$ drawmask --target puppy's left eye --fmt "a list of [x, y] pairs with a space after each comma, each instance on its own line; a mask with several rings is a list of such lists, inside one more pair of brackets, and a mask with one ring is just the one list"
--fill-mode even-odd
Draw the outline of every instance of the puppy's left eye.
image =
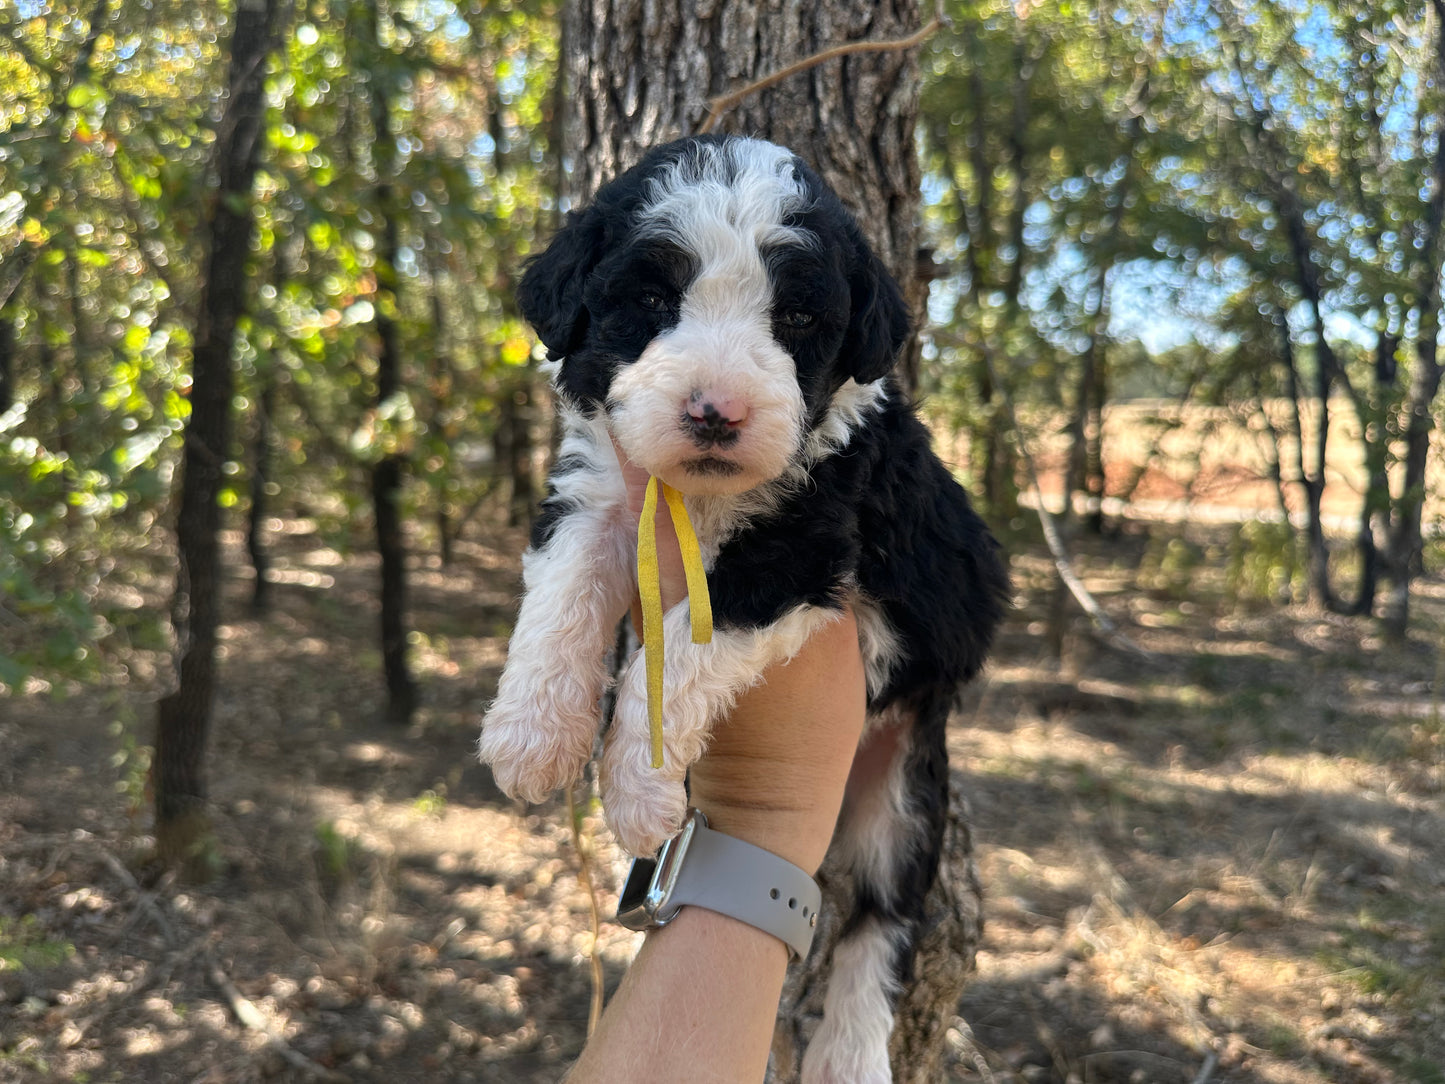
[[653, 290], [646, 290], [638, 296], [638, 303], [645, 309], [655, 312], [659, 312], [667, 309], [667, 301], [659, 291]]
[[780, 321], [786, 326], [797, 329], [804, 329], [812, 326], [815, 322], [815, 314], [799, 309], [784, 310], [780, 315]]

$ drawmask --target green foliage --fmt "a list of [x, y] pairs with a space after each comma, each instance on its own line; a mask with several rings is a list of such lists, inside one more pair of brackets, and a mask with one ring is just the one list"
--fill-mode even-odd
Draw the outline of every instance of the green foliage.
[[[460, 522], [490, 490], [491, 443], [501, 401], [529, 374], [533, 341], [510, 304], [511, 276], [551, 217], [556, 157], [547, 137], [557, 42], [550, 0], [491, 5], [402, 3], [381, 9], [360, 0], [324, 0], [306, 7], [268, 64], [262, 171], [249, 206], [259, 225], [235, 356], [240, 425], [220, 503], [234, 514], [244, 511], [262, 400], [271, 404], [267, 494], [287, 513], [316, 516], [343, 550], [368, 535], [363, 472], [382, 455], [407, 455], [420, 482], [403, 494], [406, 513], [429, 522]], [[24, 21], [0, 15], [0, 686], [98, 676], [110, 651], [134, 643], [135, 616], [109, 611], [103, 576], [129, 551], [160, 542], [188, 404], [190, 333], [206, 268], [196, 240], [214, 185], [211, 148], [223, 98], [229, 17], [225, 7], [166, 4], [48, 5]], [[373, 408], [377, 322], [380, 315], [394, 322], [405, 360], [402, 392]], [[379, 260], [379, 227], [390, 215], [400, 244], [394, 269]], [[377, 131], [371, 104], [389, 103], [384, 131]]]
[[438, 782], [435, 788], [429, 788], [423, 791], [412, 803], [414, 811], [424, 816], [439, 818], [444, 815], [447, 807], [447, 785], [443, 782]]
[[1136, 579], [1140, 587], [1158, 596], [1178, 599], [1187, 598], [1191, 593], [1194, 574], [1204, 561], [1204, 552], [1202, 548], [1177, 535], [1168, 537], [1153, 537], [1140, 561]]
[[[1120, 1], [1108, 4], [1021, 5], [1003, 0], [951, 0], [952, 28], [934, 38], [924, 58], [923, 142], [926, 229], [945, 275], [934, 286], [930, 314], [943, 325], [933, 334], [927, 383], [939, 414], [967, 433], [973, 486], [998, 500], [997, 449], [1009, 417], [998, 401], [1005, 391], [1022, 407], [1067, 412], [1077, 433], [1095, 426], [1099, 404], [1114, 395], [1190, 396], [1208, 404], [1285, 400], [1351, 414], [1368, 479], [1360, 515], [1400, 524], [1422, 495], [1423, 481], [1388, 492], [1384, 479], [1399, 474], [1404, 439], [1429, 409], [1410, 402], [1411, 388], [1432, 388], [1440, 292], [1432, 283], [1440, 265], [1438, 207], [1431, 205], [1440, 96], [1439, 29], [1427, 5]], [[1324, 474], [1307, 437], [1286, 425], [1269, 434], [1287, 479]]]
[[1287, 603], [1303, 595], [1306, 570], [1298, 533], [1287, 522], [1244, 522], [1233, 531], [1227, 549], [1225, 577], [1227, 594], [1237, 603], [1254, 602]]
[[107, 733], [116, 743], [116, 749], [111, 758], [111, 762], [118, 775], [116, 790], [125, 797], [129, 814], [133, 820], [141, 816], [147, 804], [147, 791], [154, 752], [153, 746], [141, 743], [137, 737], [137, 726], [133, 708], [121, 700], [115, 709], [117, 717], [107, 726]]
[[[1086, 413], [1108, 397], [1188, 395], [1207, 404], [1309, 397], [1328, 346], [1371, 472], [1397, 472], [1420, 344], [1438, 321], [1422, 285], [1439, 89], [1431, 24], [1421, 4], [1186, 3], [1016, 4], [1009, 0], [947, 0], [949, 23], [923, 55], [924, 231], [941, 276], [933, 287], [923, 387], [935, 416], [965, 434], [971, 486], [1003, 521], [1017, 510], [1005, 391], [1033, 418]], [[537, 347], [511, 301], [517, 271], [558, 217], [556, 0], [502, 2], [319, 0], [296, 9], [268, 63], [261, 173], [248, 206], [258, 225], [235, 356], [238, 426], [222, 497], [228, 527], [247, 510], [259, 435], [270, 435], [264, 493], [276, 515], [311, 516], [342, 553], [370, 538], [365, 472], [383, 455], [407, 459], [406, 516], [449, 539], [506, 477], [507, 419], [536, 383]], [[0, 687], [97, 677], [117, 649], [158, 640], [157, 629], [115, 606], [104, 581], [130, 552], [162, 546], [189, 392], [190, 340], [206, 267], [199, 241], [215, 187], [213, 151], [225, 95], [228, 5], [50, 3], [0, 17]], [[1239, 598], [1290, 598], [1299, 586], [1299, 556], [1278, 531], [1242, 529], [1228, 566]], [[377, 405], [376, 357], [383, 324], [397, 335], [403, 389]], [[1391, 498], [1376, 487], [1361, 506], [1383, 517], [1416, 493]], [[1163, 553], [1149, 571], [1165, 594], [1180, 589]], [[1282, 428], [1279, 457], [1293, 477], [1298, 439]]]
[[75, 946], [67, 942], [50, 939], [35, 915], [24, 915], [17, 919], [0, 915], [0, 970], [23, 970], [50, 967], [66, 961], [75, 954]]
[[357, 840], [340, 832], [330, 821], [317, 823], [314, 832], [316, 860], [320, 874], [331, 883], [345, 882], [353, 878], [360, 865], [364, 852]]

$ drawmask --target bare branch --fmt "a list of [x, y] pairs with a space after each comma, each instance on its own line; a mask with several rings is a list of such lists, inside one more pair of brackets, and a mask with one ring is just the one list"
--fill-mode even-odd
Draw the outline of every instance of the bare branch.
[[696, 134], [706, 134], [713, 129], [723, 114], [750, 96], [831, 59], [860, 53], [901, 51], [918, 46], [943, 25], [940, 17], [936, 15], [926, 26], [906, 38], [879, 42], [866, 41], [849, 43], [829, 48], [798, 61], [732, 92], [712, 98], [708, 101], [709, 113], [696, 130]]

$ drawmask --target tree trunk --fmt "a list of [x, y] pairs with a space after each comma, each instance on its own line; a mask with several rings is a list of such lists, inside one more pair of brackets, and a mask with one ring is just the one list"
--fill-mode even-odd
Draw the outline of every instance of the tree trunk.
[[499, 465], [509, 484], [508, 525], [514, 527], [530, 525], [538, 497], [534, 467], [533, 413], [534, 405], [532, 373], [528, 370], [523, 372], [504, 394], [500, 403], [501, 417], [498, 430], [502, 455]]
[[[387, 718], [398, 725], [408, 725], [416, 707], [417, 690], [409, 671], [406, 640], [406, 552], [400, 503], [406, 464], [402, 454], [387, 454], [373, 467], [371, 488], [380, 560], [380, 627], [384, 671], [388, 694]], [[401, 389], [399, 328], [378, 306], [377, 329], [380, 343], [377, 378], [377, 403], [384, 402]], [[386, 219], [385, 242], [379, 258], [392, 268], [396, 253], [396, 236], [390, 213]], [[394, 269], [387, 276], [395, 288]]]
[[[694, 131], [707, 114], [707, 98], [739, 87], [829, 47], [848, 41], [898, 39], [920, 27], [917, 0], [881, 6], [866, 0], [764, 0], [720, 0], [691, 10], [667, 4], [643, 8], [617, 0], [570, 0], [563, 15], [570, 48], [564, 55], [565, 151], [576, 163], [570, 194], [574, 205], [657, 143]], [[918, 323], [922, 319], [926, 285], [916, 270], [920, 176], [914, 145], [919, 85], [915, 52], [863, 53], [826, 62], [749, 97], [723, 118], [718, 130], [758, 135], [788, 146], [812, 165], [856, 214], [870, 242], [899, 281]], [[936, 1081], [941, 1039], [956, 1011], [965, 973], [971, 967], [979, 934], [979, 896], [962, 797], [955, 792], [940, 878], [930, 894], [914, 980], [901, 996], [892, 1044], [895, 1080]], [[824, 970], [838, 926], [836, 885], [825, 872], [825, 923], [807, 963], [793, 969], [784, 995], [771, 1080], [795, 1081], [802, 1043], [815, 1027], [822, 1001]], [[909, 387], [917, 374], [905, 363], [899, 374]]]
[[[1439, 358], [1440, 310], [1442, 299], [1441, 260], [1445, 239], [1445, 139], [1438, 139], [1432, 169], [1432, 192], [1426, 209], [1423, 252], [1420, 264], [1420, 323], [1414, 369], [1404, 410], [1405, 450], [1401, 493], [1394, 506], [1385, 564], [1391, 582], [1382, 607], [1382, 628], [1391, 639], [1403, 639], [1409, 623], [1409, 584], [1419, 569], [1423, 551], [1421, 522], [1426, 489], [1430, 439], [1434, 424], [1434, 406], [1445, 372]], [[1437, 82], [1445, 73], [1445, 0], [1431, 0], [1436, 24], [1434, 69]]]
[[267, 576], [271, 563], [266, 546], [265, 524], [267, 508], [269, 473], [272, 439], [272, 419], [277, 393], [277, 380], [274, 372], [268, 372], [262, 377], [263, 383], [257, 403], [250, 488], [250, 504], [247, 535], [247, 548], [255, 574], [251, 603], [252, 613], [263, 614], [269, 609], [270, 594]]
[[1327, 609], [1333, 607], [1334, 599], [1329, 577], [1329, 553], [1322, 522], [1322, 497], [1325, 483], [1324, 468], [1325, 439], [1327, 435], [1328, 404], [1321, 399], [1316, 438], [1318, 447], [1317, 470], [1312, 475], [1307, 468], [1305, 436], [1301, 407], [1302, 395], [1293, 345], [1287, 319], [1281, 310], [1274, 318], [1280, 337], [1280, 349], [1286, 373], [1287, 396], [1290, 402], [1293, 437], [1297, 454], [1297, 477], [1303, 491], [1306, 503], [1307, 579], [1310, 601]]
[[13, 312], [0, 310], [0, 415], [9, 410], [15, 399], [15, 362], [17, 349]]
[[[432, 325], [431, 416], [428, 423], [434, 434], [445, 436], [448, 405], [453, 386], [452, 368], [447, 346], [447, 314], [442, 294], [446, 262], [443, 257], [440, 236], [428, 233], [425, 244], [429, 282]], [[453, 562], [454, 536], [452, 498], [448, 491], [449, 473], [432, 472], [436, 503], [435, 518], [440, 559], [443, 568], [449, 568]]]
[[[400, 502], [407, 466], [402, 454], [394, 452], [385, 455], [373, 466], [371, 488], [380, 564], [380, 631], [384, 673], [388, 696], [386, 716], [395, 725], [409, 725], [417, 704], [417, 690], [408, 666], [406, 619], [406, 551]], [[399, 299], [396, 266], [400, 247], [398, 222], [399, 208], [394, 186], [394, 149], [390, 132], [390, 104], [379, 67], [373, 69], [371, 107], [375, 140], [374, 158], [377, 176], [375, 210], [381, 219], [376, 268], [377, 289], [376, 324], [378, 343], [376, 386], [377, 408], [403, 391], [400, 331], [395, 320]], [[379, 44], [373, 25], [367, 40]]]
[[244, 294], [244, 272], [255, 227], [250, 202], [264, 108], [262, 97], [264, 66], [277, 0], [238, 0], [231, 46], [230, 99], [219, 128], [217, 151], [219, 181], [208, 225], [206, 277], [202, 286], [192, 365], [191, 414], [186, 426], [177, 525], [179, 567], [172, 609], [178, 653], [178, 688], [158, 702], [154, 781], [158, 857], [169, 866], [182, 865], [190, 875], [206, 875], [209, 824], [206, 807], [205, 752], [215, 691], [215, 651], [221, 589], [218, 532], [220, 516], [218, 497], [231, 438], [232, 344]]
[[1384, 327], [1378, 331], [1372, 393], [1360, 392], [1345, 373], [1341, 382], [1351, 401], [1362, 434], [1366, 487], [1362, 498], [1356, 535], [1359, 564], [1358, 582], [1354, 600], [1344, 611], [1353, 616], [1371, 616], [1374, 611], [1382, 562], [1377, 536], [1388, 539], [1390, 500], [1388, 469], [1389, 442], [1385, 414], [1395, 370], [1394, 354], [1399, 340]]
[[1391, 584], [1385, 595], [1381, 617], [1383, 629], [1390, 638], [1401, 639], [1406, 635], [1409, 619], [1409, 590], [1423, 550], [1422, 519], [1431, 432], [1433, 428], [1433, 405], [1442, 382], [1442, 366], [1433, 356], [1438, 348], [1433, 333], [1426, 342], [1422, 337], [1406, 408], [1404, 472], [1401, 495], [1396, 502], [1385, 563]]
[[[984, 507], [997, 520], [1011, 520], [1018, 510], [1017, 464], [1006, 433], [1008, 412], [1001, 389], [994, 388], [989, 342], [981, 338], [972, 370], [982, 408], [982, 427], [974, 427], [980, 465], [973, 473], [981, 485]], [[983, 313], [984, 269], [979, 252], [996, 253], [996, 240], [993, 236], [993, 166], [987, 156], [987, 126], [985, 109], [973, 109], [973, 137], [969, 143], [969, 162], [975, 182], [965, 190], [961, 185], [954, 190], [970, 239], [965, 249], [968, 283], [967, 297], [973, 314]], [[960, 28], [967, 53], [969, 90], [976, 103], [984, 102], [984, 82], [982, 72], [986, 53], [980, 39], [981, 22], [970, 20]], [[974, 334], [989, 335], [988, 330], [978, 329]], [[940, 138], [938, 146], [944, 149], [948, 143]], [[1022, 250], [1015, 250], [1017, 260], [1022, 258]]]

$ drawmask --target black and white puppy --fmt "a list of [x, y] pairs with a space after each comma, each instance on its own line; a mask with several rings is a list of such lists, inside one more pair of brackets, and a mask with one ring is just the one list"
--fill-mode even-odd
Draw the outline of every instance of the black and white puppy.
[[536, 802], [578, 778], [592, 753], [613, 630], [636, 591], [634, 522], [616, 451], [685, 494], [706, 564], [716, 630], [710, 645], [692, 645], [686, 600], [665, 615], [665, 767], [650, 767], [645, 665], [640, 652], [624, 664], [600, 768], [605, 815], [623, 848], [648, 855], [676, 830], [686, 809], [684, 779], [715, 725], [770, 664], [792, 657], [816, 629], [853, 607], [867, 673], [870, 748], [887, 750], [891, 761], [851, 789], [834, 844], [855, 874], [857, 899], [832, 961], [823, 1025], [806, 1052], [804, 1081], [867, 1084], [889, 1080], [887, 1045], [898, 981], [911, 965], [914, 928], [937, 867], [946, 802], [945, 725], [961, 685], [978, 671], [1007, 601], [1008, 581], [994, 542], [888, 376], [910, 326], [898, 289], [836, 196], [791, 152], [762, 140], [695, 136], [657, 148], [577, 211], [523, 276], [518, 299], [553, 360], [565, 434], [524, 565], [526, 590], [496, 699], [484, 719], [479, 750], [504, 792]]

